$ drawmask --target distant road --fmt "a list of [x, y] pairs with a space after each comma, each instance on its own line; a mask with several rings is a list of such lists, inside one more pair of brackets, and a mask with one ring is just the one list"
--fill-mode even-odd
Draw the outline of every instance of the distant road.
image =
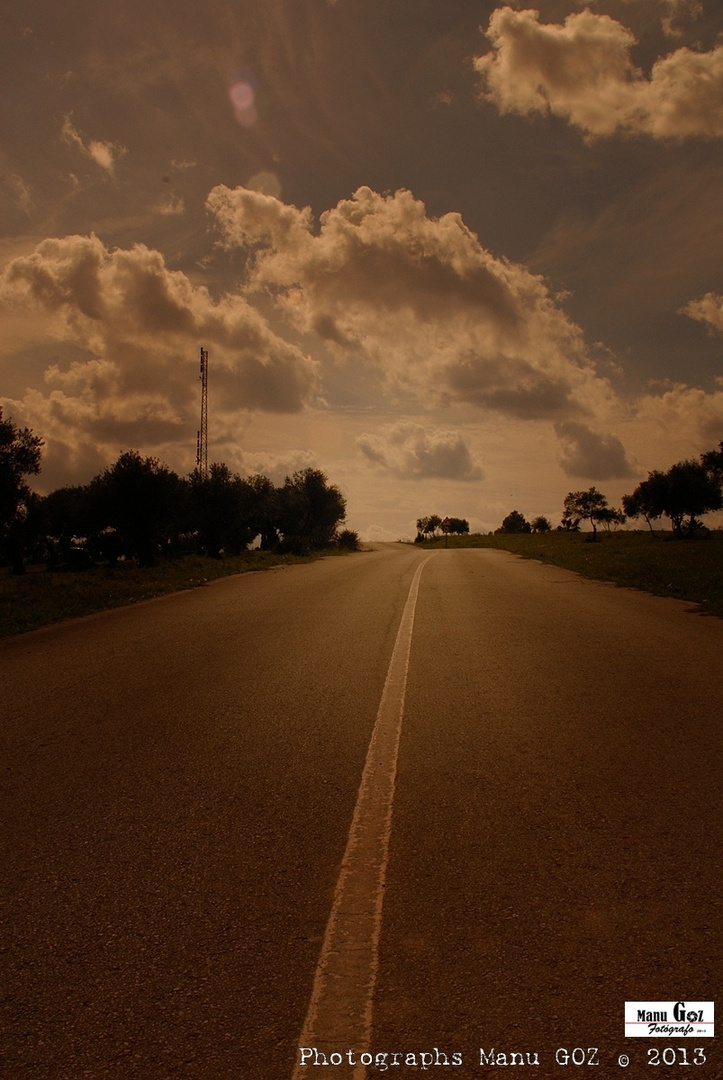
[[[489, 550], [440, 550], [423, 566], [413, 612], [408, 603], [415, 572], [428, 553], [407, 545], [380, 545], [372, 552], [227, 579], [205, 587], [0, 642], [3, 861], [0, 942], [1, 1021], [0, 1076], [21, 1080], [285, 1080], [292, 1076], [365, 763], [405, 605], [410, 624], [409, 653], [396, 663], [406, 682], [378, 948], [372, 1051], [398, 1055], [396, 1065], [368, 1077], [482, 1077], [478, 1049], [539, 1053], [539, 1077], [568, 1076], [554, 1061], [555, 1050], [598, 1047], [603, 1076], [668, 1076], [647, 1066], [648, 1041], [622, 1037], [625, 1000], [721, 1000], [721, 721], [723, 717], [723, 621], [691, 613], [685, 604], [578, 578], [569, 572]], [[707, 1066], [694, 1071], [703, 1080], [723, 1076], [715, 1040], [707, 1039]], [[309, 1066], [300, 1075], [341, 1080], [350, 1070]], [[435, 1050], [464, 1065], [421, 1068]], [[624, 1072], [616, 1061], [625, 1052], [636, 1067]]]

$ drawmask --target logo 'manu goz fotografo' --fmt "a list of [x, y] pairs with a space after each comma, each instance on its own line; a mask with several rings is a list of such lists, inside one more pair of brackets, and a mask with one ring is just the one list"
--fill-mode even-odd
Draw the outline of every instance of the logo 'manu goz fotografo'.
[[625, 1037], [712, 1037], [714, 1033], [714, 1002], [692, 1002], [679, 1001], [675, 1002], [625, 1002]]

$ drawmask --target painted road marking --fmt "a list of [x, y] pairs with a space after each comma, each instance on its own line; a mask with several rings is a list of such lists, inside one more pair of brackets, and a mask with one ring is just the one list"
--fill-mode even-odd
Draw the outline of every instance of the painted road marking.
[[[308, 1010], [298, 1048], [315, 1048], [328, 1057], [334, 1053], [334, 1078], [364, 1080], [366, 1069], [358, 1063], [359, 1054], [371, 1050], [372, 1006], [378, 963], [378, 954], [396, 772], [414, 619], [421, 572], [434, 553], [423, 560], [416, 569], [402, 615], [364, 767], [356, 805], [315, 976]], [[310, 1061], [302, 1067], [298, 1050], [292, 1080], [308, 1077]], [[355, 1052], [355, 1065], [348, 1064], [347, 1049]], [[337, 1054], [344, 1056], [340, 1065]]]

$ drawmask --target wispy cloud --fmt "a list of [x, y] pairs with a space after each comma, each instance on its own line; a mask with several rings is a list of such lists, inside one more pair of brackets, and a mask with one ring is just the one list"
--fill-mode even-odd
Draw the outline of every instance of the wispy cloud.
[[83, 154], [111, 176], [114, 176], [116, 162], [128, 151], [123, 147], [108, 141], [90, 139], [86, 141], [72, 124], [71, 113], [64, 117], [61, 133], [62, 139], [67, 145], [77, 147]]
[[[665, 34], [673, 38], [682, 36], [682, 25], [689, 21], [697, 18], [703, 13], [703, 5], [701, 0], [626, 0], [632, 6], [641, 6], [651, 3], [660, 10], [661, 26]], [[595, 6], [595, 0], [588, 6]]]
[[30, 187], [18, 174], [12, 174], [7, 177], [7, 183], [15, 197], [16, 204], [20, 210], [30, 218], [35, 208]]

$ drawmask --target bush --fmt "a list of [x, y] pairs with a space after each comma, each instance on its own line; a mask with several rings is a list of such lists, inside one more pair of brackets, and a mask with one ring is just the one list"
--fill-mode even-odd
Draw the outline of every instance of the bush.
[[337, 536], [337, 545], [340, 550], [347, 551], [359, 551], [361, 546], [358, 533], [352, 530], [345, 529]]

